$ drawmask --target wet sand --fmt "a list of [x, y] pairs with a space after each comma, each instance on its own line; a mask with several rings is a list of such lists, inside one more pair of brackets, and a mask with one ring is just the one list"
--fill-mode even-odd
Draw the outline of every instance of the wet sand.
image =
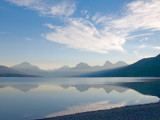
[[45, 118], [40, 120], [160, 120], [160, 102], [156, 102], [158, 103], [153, 103], [141, 105], [136, 105], [128, 106], [106, 110], [93, 111], [91, 112], [80, 113], [69, 115], [62, 116], [50, 118]]

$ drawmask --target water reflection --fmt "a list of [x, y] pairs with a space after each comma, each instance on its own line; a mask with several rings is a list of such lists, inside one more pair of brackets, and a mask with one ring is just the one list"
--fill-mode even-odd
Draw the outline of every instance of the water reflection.
[[108, 93], [109, 93], [114, 90], [121, 93], [121, 92], [125, 92], [128, 88], [123, 87], [113, 84], [115, 85], [110, 84], [110, 85], [105, 84], [107, 85], [99, 84], [91, 84], [93, 85], [85, 84], [81, 84], [79, 85], [60, 85], [64, 88], [75, 87], [78, 91], [83, 92], [87, 91], [88, 89], [93, 88], [100, 89], [101, 88], [105, 90], [107, 94]]
[[68, 107], [66, 110], [51, 114], [45, 116], [46, 118], [58, 116], [72, 114], [76, 113], [80, 113], [88, 111], [92, 111], [101, 110], [113, 108], [117, 107], [121, 107], [127, 104], [125, 102], [121, 102], [116, 104], [110, 104], [109, 101], [100, 101], [102, 102], [98, 102], [82, 105], [78, 106]]
[[124, 87], [131, 89], [133, 89], [141, 93], [142, 94], [147, 95], [156, 96], [160, 98], [160, 81], [158, 80], [159, 81], [145, 82], [138, 82], [126, 83], [122, 83], [118, 85]]
[[0, 85], [0, 89], [3, 88], [9, 87], [19, 90], [23, 92], [27, 92], [31, 90], [32, 89], [34, 89], [38, 87], [38, 85], [30, 84], [9, 84], [5, 85]]
[[[128, 89], [132, 89], [142, 94], [147, 95], [156, 96], [160, 98], [160, 80], [153, 80], [155, 81], [143, 82], [129, 82], [113, 83], [105, 84], [107, 83], [101, 84], [77, 84], [73, 85], [73, 84], [68, 85], [64, 84], [55, 84], [51, 83], [54, 85], [58, 85], [64, 89], [66, 89], [70, 87], [72, 87], [76, 88], [79, 92], [83, 92], [87, 91], [91, 88], [99, 89], [101, 88], [105, 90], [107, 94], [114, 90], [120, 93], [124, 92]], [[4, 85], [2, 84], [0, 85], [0, 89], [8, 87], [19, 90], [23, 92], [28, 92], [33, 89], [35, 89], [39, 87], [39, 85], [42, 85], [43, 83], [34, 84], [24, 83], [20, 84], [22, 83], [5, 83]]]
[[[74, 113], [81, 112], [97, 110], [107, 109], [115, 107], [118, 107], [126, 105], [135, 104], [154, 102], [158, 101], [160, 96], [160, 83], [158, 79], [145, 79], [147, 80], [138, 79], [139, 81], [127, 78], [117, 79], [116, 83], [116, 78], [112, 79], [114, 82], [107, 78], [98, 79], [94, 78], [83, 79], [83, 78], [73, 79], [69, 80], [64, 78], [61, 81], [60, 79], [53, 81], [49, 78], [44, 78], [38, 81], [37, 78], [30, 80], [29, 78], [24, 80], [15, 80], [15, 83], [11, 78], [7, 78], [9, 79], [5, 81], [0, 79], [0, 119], [11, 120], [9, 119], [15, 120], [19, 119], [24, 120], [36, 119], [39, 118], [55, 116]], [[122, 82], [123, 79], [126, 82]]]

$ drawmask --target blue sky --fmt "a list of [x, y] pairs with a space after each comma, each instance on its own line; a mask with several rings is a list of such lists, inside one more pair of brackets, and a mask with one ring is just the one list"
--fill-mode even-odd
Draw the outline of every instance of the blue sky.
[[11, 66], [26, 61], [36, 65], [43, 69], [52, 69], [60, 67], [64, 65], [74, 66], [80, 62], [84, 62], [90, 65], [101, 65], [108, 60], [114, 63], [120, 60], [128, 63], [132, 63], [142, 58], [147, 57], [154, 56], [160, 53], [160, 1], [158, 0], [86, 0], [17, 0], [0, 0], [0, 54], [1, 58], [0, 62], [2, 65]]

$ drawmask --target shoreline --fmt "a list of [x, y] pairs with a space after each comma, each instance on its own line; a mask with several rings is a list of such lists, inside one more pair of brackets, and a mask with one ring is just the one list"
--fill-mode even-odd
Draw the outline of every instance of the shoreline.
[[160, 101], [159, 101], [155, 103], [142, 104], [136, 105], [132, 105], [116, 108], [109, 109], [105, 110], [91, 111], [89, 112], [79, 113], [67, 115], [54, 117], [50, 118], [46, 118], [40, 119], [38, 120], [160, 120]]

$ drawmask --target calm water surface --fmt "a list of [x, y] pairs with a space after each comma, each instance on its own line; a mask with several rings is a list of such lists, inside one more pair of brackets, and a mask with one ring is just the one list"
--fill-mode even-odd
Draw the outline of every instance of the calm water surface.
[[107, 109], [128, 105], [155, 102], [159, 101], [160, 95], [160, 78], [0, 78], [0, 120], [29, 120], [41, 118], [50, 117], [69, 114], [80, 112]]

